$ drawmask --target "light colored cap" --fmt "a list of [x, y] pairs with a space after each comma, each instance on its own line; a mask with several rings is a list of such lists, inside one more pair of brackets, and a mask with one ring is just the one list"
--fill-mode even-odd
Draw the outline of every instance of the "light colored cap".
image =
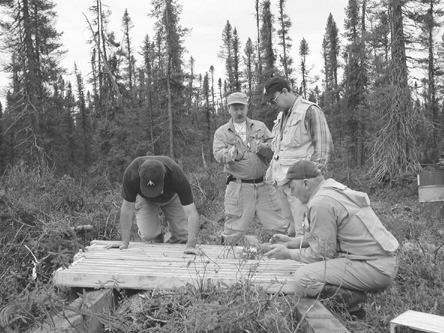
[[241, 92], [234, 92], [227, 97], [227, 105], [236, 104], [241, 104], [248, 105], [248, 99], [247, 95]]

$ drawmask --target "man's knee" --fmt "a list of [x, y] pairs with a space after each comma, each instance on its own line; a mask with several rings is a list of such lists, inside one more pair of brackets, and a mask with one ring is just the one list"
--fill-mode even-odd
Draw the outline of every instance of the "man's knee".
[[323, 287], [325, 283], [320, 279], [316, 278], [316, 274], [313, 274], [313, 271], [305, 268], [309, 265], [302, 267], [295, 272], [294, 279], [292, 286], [294, 290], [295, 294], [305, 297], [315, 297], [319, 294]]
[[139, 235], [142, 240], [146, 242], [155, 243], [163, 243], [164, 241], [164, 235], [161, 233], [157, 235], [142, 234], [139, 229]]
[[187, 243], [188, 237], [188, 235], [186, 234], [179, 235], [171, 234], [169, 238], [166, 241], [166, 243], [175, 244], [183, 244]]
[[246, 232], [230, 229], [225, 229], [221, 236], [222, 236], [222, 240], [224, 245], [236, 245], [241, 243], [243, 239]]

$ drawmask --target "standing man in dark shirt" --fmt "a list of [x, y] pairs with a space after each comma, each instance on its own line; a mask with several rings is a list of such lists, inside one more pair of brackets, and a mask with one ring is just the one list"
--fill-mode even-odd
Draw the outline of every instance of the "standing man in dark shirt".
[[122, 194], [123, 200], [120, 213], [120, 222], [122, 243], [120, 249], [128, 249], [133, 214], [135, 214], [140, 237], [144, 240], [162, 243], [164, 239], [161, 229], [161, 225], [159, 217], [159, 208], [163, 213], [168, 223], [171, 236], [166, 242], [173, 243], [186, 243], [185, 253], [196, 253], [195, 248], [199, 226], [199, 216], [194, 202], [190, 184], [180, 166], [170, 158], [166, 156], [145, 156], [134, 159], [126, 169], [123, 176], [123, 187]]

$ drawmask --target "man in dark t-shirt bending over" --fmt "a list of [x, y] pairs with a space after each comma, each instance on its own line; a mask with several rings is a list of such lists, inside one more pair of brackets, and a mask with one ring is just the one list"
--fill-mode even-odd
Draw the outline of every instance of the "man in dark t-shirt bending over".
[[173, 243], [186, 243], [185, 253], [197, 253], [194, 249], [196, 244], [199, 227], [199, 216], [194, 202], [190, 184], [180, 166], [170, 158], [166, 156], [143, 156], [134, 159], [126, 169], [123, 176], [123, 187], [122, 194], [123, 200], [120, 213], [120, 222], [122, 243], [120, 248], [125, 249], [129, 247], [131, 225], [134, 212], [140, 236], [143, 240], [161, 243], [164, 239], [159, 218], [159, 208], [163, 212], [168, 224], [171, 236], [166, 242]]

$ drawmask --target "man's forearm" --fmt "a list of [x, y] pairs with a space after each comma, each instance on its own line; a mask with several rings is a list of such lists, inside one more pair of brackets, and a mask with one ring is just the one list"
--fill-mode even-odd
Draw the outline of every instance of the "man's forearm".
[[194, 213], [193, 213], [188, 216], [188, 236], [187, 247], [195, 247], [197, 242], [197, 236], [199, 232], [200, 226], [199, 219], [199, 215]]
[[290, 249], [295, 249], [304, 248], [309, 246], [308, 242], [306, 241], [304, 236], [298, 236], [300, 237], [296, 237], [285, 243], [286, 247]]
[[288, 250], [290, 254], [290, 259], [297, 261], [301, 261], [301, 250], [297, 249], [290, 249]]
[[229, 152], [228, 154], [229, 148], [225, 143], [223, 136], [219, 135], [216, 133], [213, 140], [213, 153], [215, 160], [219, 163], [227, 163], [227, 162], [229, 158]]
[[129, 244], [131, 232], [132, 218], [132, 213], [126, 212], [121, 212], [120, 215], [120, 229], [121, 239], [123, 243]]

